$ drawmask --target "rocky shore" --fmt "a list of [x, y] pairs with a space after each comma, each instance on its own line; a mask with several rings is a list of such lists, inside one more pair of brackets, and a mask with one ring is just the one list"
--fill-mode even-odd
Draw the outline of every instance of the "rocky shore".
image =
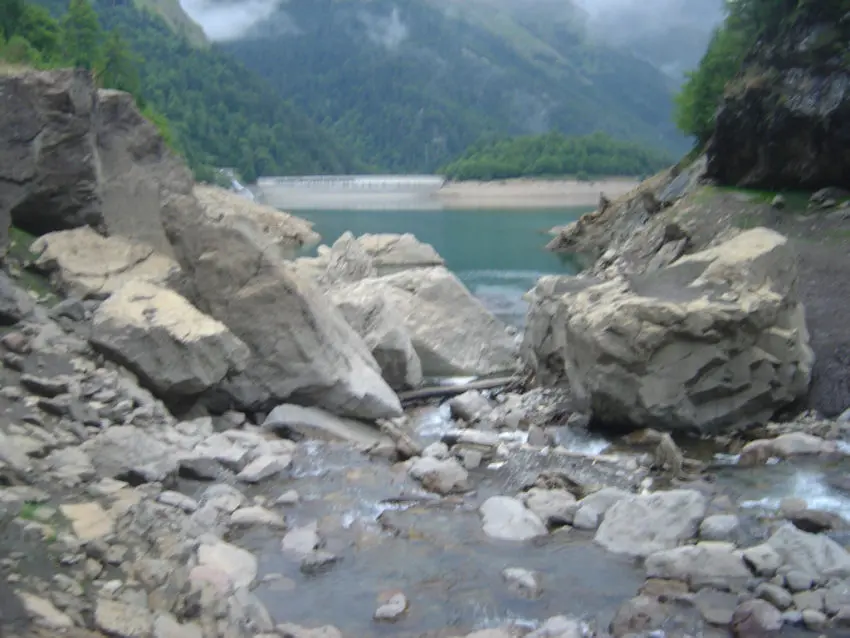
[[[789, 497], [777, 509], [756, 512], [729, 493], [729, 471], [814, 459], [846, 468], [850, 414], [770, 422], [775, 413], [804, 399], [819, 359], [807, 329], [804, 290], [788, 237], [763, 227], [699, 239], [700, 228], [645, 223], [660, 196], [641, 192], [622, 201], [595, 266], [582, 278], [544, 278], [531, 293], [527, 332], [514, 335], [467, 292], [433, 248], [408, 235], [344, 235], [313, 258], [297, 257], [301, 248], [321, 241], [308, 223], [218, 189], [198, 185], [125, 94], [96, 90], [86, 73], [21, 72], [0, 78], [0, 219], [4, 271], [0, 275], [0, 588], [0, 629], [4, 636], [311, 638], [386, 636], [442, 638], [720, 636], [767, 638], [798, 629], [836, 637], [850, 630], [850, 555], [843, 545], [848, 524], [841, 516]], [[445, 377], [511, 378], [486, 391], [440, 388], [434, 400], [412, 398], [425, 381]], [[687, 458], [670, 433], [707, 437], [726, 460]], [[674, 207], [695, 200], [698, 174], [660, 177]], [[605, 210], [558, 234], [558, 245], [594, 237]], [[605, 440], [588, 427], [605, 427]]]

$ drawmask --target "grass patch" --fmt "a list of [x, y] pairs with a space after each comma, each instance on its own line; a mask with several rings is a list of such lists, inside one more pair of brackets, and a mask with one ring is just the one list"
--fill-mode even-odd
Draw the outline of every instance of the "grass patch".
[[10, 237], [9, 248], [7, 257], [9, 261], [17, 266], [20, 271], [15, 273], [15, 278], [20, 286], [34, 294], [47, 305], [52, 305], [60, 300], [55, 293], [48, 280], [43, 276], [27, 270], [27, 266], [36, 259], [37, 255], [31, 251], [31, 246], [37, 237], [13, 226], [10, 230]]
[[752, 201], [760, 203], [771, 204], [777, 195], [781, 195], [785, 200], [785, 210], [796, 212], [803, 212], [807, 210], [812, 193], [804, 191], [793, 191], [783, 192], [769, 191], [732, 187], [714, 187], [720, 192], [739, 194], [749, 197]]

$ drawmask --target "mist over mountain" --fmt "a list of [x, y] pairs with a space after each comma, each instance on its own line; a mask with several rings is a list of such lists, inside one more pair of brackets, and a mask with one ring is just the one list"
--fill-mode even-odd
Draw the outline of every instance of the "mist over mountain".
[[584, 13], [583, 22], [590, 36], [609, 45], [623, 48], [650, 62], [672, 77], [681, 80], [685, 71], [695, 68], [705, 51], [713, 31], [723, 20], [725, 0], [613, 0], [574, 0]]

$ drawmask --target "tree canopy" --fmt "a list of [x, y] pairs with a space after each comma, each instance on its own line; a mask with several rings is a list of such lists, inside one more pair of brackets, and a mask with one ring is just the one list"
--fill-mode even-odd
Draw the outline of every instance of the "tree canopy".
[[619, 175], [640, 176], [654, 173], [673, 162], [666, 154], [635, 143], [619, 141], [599, 132], [587, 136], [571, 137], [555, 132], [543, 135], [520, 137], [476, 144], [457, 160], [441, 169], [441, 173], [451, 179], [460, 180], [487, 180], [519, 177], [574, 176], [581, 178]]
[[279, 96], [236, 61], [214, 49], [194, 47], [184, 36], [174, 33], [157, 13], [137, 8], [133, 0], [36, 0], [0, 0], [0, 59], [42, 68], [76, 66], [91, 70], [99, 86], [127, 91], [134, 95], [143, 113], [159, 127], [169, 144], [184, 155], [199, 179], [213, 181], [216, 167], [234, 167], [244, 180], [253, 181], [259, 175], [314, 173], [342, 173], [364, 168], [325, 131]]

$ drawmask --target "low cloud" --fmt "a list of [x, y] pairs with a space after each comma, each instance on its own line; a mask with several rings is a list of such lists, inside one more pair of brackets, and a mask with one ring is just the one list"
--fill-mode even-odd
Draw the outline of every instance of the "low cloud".
[[201, 26], [209, 39], [215, 41], [224, 41], [238, 39], [244, 36], [255, 27], [272, 16], [280, 6], [282, 0], [180, 0], [181, 6], [191, 18]]

